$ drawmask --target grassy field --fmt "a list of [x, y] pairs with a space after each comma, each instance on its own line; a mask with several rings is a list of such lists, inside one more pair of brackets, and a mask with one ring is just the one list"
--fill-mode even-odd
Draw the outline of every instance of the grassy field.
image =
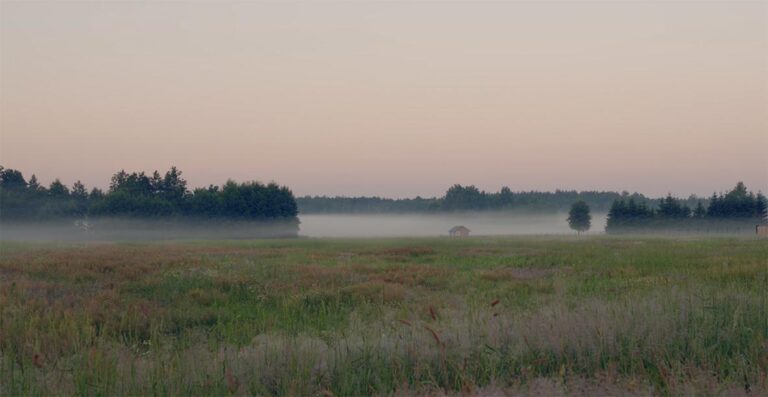
[[520, 238], [307, 240], [95, 244], [0, 244], [0, 395], [80, 394], [85, 395], [247, 395], [450, 395], [475, 394], [591, 395], [602, 394], [645, 395], [768, 395], [768, 242], [747, 239], [555, 238]]

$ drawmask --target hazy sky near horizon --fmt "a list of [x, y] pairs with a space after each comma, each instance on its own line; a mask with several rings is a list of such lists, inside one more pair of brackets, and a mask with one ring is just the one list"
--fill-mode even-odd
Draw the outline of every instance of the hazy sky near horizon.
[[49, 182], [56, 176], [69, 185], [79, 178], [88, 186], [105, 187], [114, 171], [182, 168], [191, 186], [218, 185], [227, 179], [271, 181], [289, 185], [297, 194], [370, 195], [400, 197], [441, 195], [451, 183], [472, 184], [493, 192], [506, 185], [515, 190], [628, 190], [651, 194], [707, 195], [730, 188], [740, 179], [754, 190], [768, 191], [768, 2], [602, 2], [4, 2], [0, 3], [0, 163]]

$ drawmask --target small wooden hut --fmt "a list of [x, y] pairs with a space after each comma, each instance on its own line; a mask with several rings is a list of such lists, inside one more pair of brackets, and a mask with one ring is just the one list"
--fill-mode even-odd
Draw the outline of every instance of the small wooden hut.
[[460, 226], [455, 226], [449, 230], [449, 236], [452, 237], [465, 237], [469, 236], [470, 230], [466, 227], [462, 225], [458, 225]]

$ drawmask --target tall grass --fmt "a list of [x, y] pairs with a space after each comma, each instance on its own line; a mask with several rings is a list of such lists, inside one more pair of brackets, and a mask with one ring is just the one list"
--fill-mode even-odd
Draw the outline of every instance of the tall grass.
[[0, 260], [0, 395], [80, 394], [85, 395], [198, 395], [203, 394], [316, 395], [463, 394], [501, 392], [541, 394], [768, 394], [768, 244], [760, 241], [728, 239], [688, 240], [612, 238], [567, 239], [491, 238], [487, 239], [334, 240], [62, 246], [2, 244]]

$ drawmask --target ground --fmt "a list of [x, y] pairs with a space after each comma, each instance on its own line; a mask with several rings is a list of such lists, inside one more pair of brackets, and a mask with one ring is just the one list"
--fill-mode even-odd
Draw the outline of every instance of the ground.
[[325, 240], [321, 239], [203, 242], [52, 244], [0, 243], [0, 395], [88, 394], [236, 395], [546, 395], [647, 394], [766, 395], [768, 386], [768, 240], [738, 239], [595, 237], [571, 238], [470, 238]]

